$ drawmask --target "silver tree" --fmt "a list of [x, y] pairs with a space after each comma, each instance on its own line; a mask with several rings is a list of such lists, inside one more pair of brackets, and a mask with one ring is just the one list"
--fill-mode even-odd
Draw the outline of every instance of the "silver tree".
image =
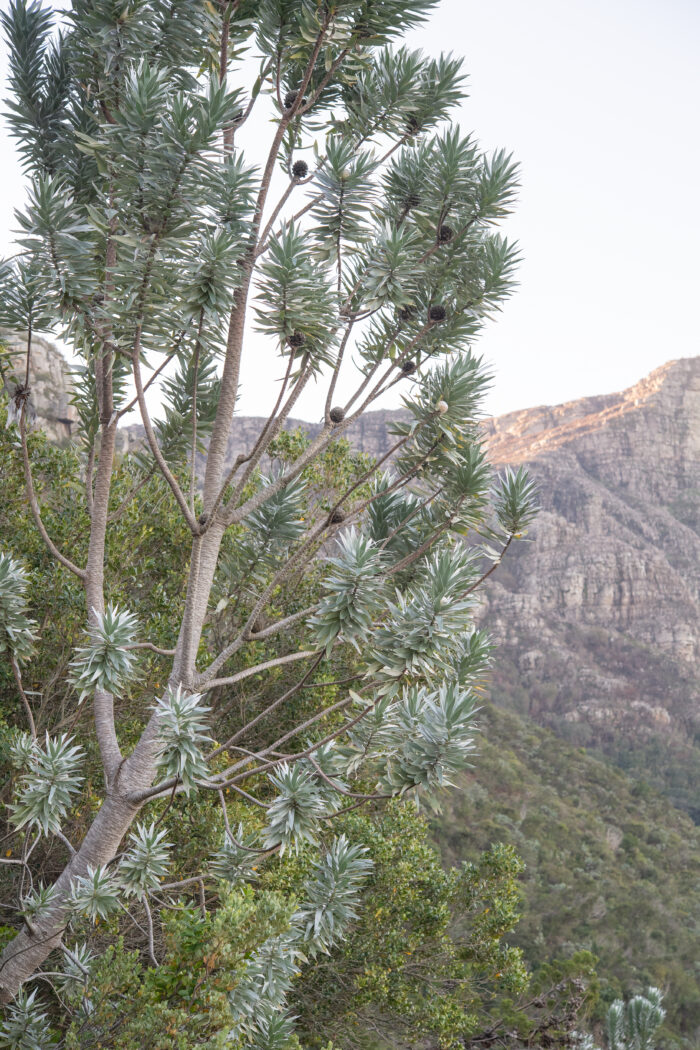
[[[40, 1046], [41, 1003], [21, 986], [44, 969], [49, 953], [65, 949], [64, 979], [82, 988], [92, 963], [64, 939], [72, 922], [104, 919], [133, 903], [142, 910], [152, 965], [159, 965], [152, 894], [178, 899], [222, 880], [248, 879], [267, 858], [318, 845], [317, 866], [288, 931], [265, 942], [231, 996], [231, 1024], [255, 1045], [283, 1045], [285, 995], [300, 954], [328, 950], [352, 918], [371, 865], [360, 844], [328, 837], [334, 815], [369, 798], [437, 790], [472, 757], [476, 685], [488, 661], [488, 646], [473, 622], [477, 588], [534, 516], [533, 489], [522, 471], [491, 479], [477, 425], [487, 376], [468, 346], [513, 286], [518, 251], [492, 229], [514, 202], [517, 170], [504, 152], [489, 155], [448, 121], [464, 92], [460, 61], [394, 47], [391, 41], [424, 20], [435, 0], [259, 0], [73, 0], [59, 22], [35, 1], [15, 0], [3, 18], [11, 54], [10, 120], [30, 176], [18, 255], [2, 268], [1, 323], [27, 332], [27, 381], [36, 330], [58, 331], [81, 363], [74, 373], [88, 533], [84, 560], [49, 535], [34, 481], [28, 427], [29, 381], [17, 388], [11, 404], [34, 522], [56, 563], [84, 587], [86, 626], [66, 680], [82, 713], [91, 712], [104, 776], [102, 802], [82, 841], [70, 842], [65, 817], [80, 796], [85, 724], [78, 720], [77, 740], [50, 730], [42, 743], [19, 672], [40, 640], [27, 608], [23, 570], [15, 559], [0, 557], [0, 650], [10, 658], [30, 731], [17, 737], [14, 830], [27, 842], [54, 835], [66, 851], [66, 865], [54, 883], [21, 904], [24, 920], [0, 960], [0, 989], [11, 1009], [2, 1034], [7, 1046]], [[124, 608], [124, 587], [104, 569], [108, 537], [151, 478], [160, 478], [192, 541], [182, 609], [172, 616], [172, 649], [154, 643], [146, 608]], [[409, 422], [395, 425], [391, 452], [331, 497], [311, 485], [308, 472], [359, 417], [398, 382], [404, 385]], [[164, 807], [194, 793], [211, 793], [221, 806], [221, 845], [194, 877], [169, 882], [170, 846]], [[278, 350], [277, 401], [251, 447], [231, 460], [228, 447], [251, 325]], [[269, 471], [266, 464], [302, 392], [315, 382], [322, 426], [316, 436]], [[320, 699], [284, 732], [265, 731], [292, 703], [339, 666], [353, 652], [352, 687], [331, 703]], [[114, 492], [116, 428], [137, 405], [146, 437], [131, 465], [133, 490], [117, 502]], [[273, 695], [238, 722], [230, 705], [210, 702], [268, 674]], [[314, 568], [320, 583], [306, 607], [285, 606], [285, 590]], [[119, 713], [126, 692], [138, 699], [142, 729], [126, 749]], [[160, 659], [168, 685], [159, 697], [139, 687], [140, 660]], [[255, 120], [257, 138], [270, 137], [261, 169], [250, 167], [238, 143]], [[252, 84], [239, 85], [246, 49], [260, 62]], [[16, 867], [18, 895], [31, 869], [31, 844]], [[146, 393], [161, 385], [163, 409], [152, 419]], [[231, 798], [251, 812], [232, 827]], [[298, 676], [277, 689], [274, 676], [297, 668]]]

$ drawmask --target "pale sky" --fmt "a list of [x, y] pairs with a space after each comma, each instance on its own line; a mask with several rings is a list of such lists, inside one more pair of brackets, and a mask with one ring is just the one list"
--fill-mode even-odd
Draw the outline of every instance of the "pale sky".
[[[520, 272], [521, 287], [475, 345], [497, 377], [486, 407], [493, 414], [625, 388], [668, 360], [700, 353], [697, 321], [700, 280], [700, 191], [697, 180], [700, 169], [700, 1], [688, 0], [445, 0], [427, 25], [407, 41], [433, 54], [446, 49], [465, 56], [470, 94], [457, 118], [464, 131], [474, 131], [485, 148], [508, 147], [522, 164], [522, 187], [519, 204], [505, 231], [520, 241], [524, 259]], [[11, 253], [13, 209], [22, 203], [23, 191], [11, 141], [2, 133], [0, 254]], [[270, 400], [270, 366], [256, 345], [247, 360], [240, 410], [246, 414], [263, 413]], [[310, 419], [318, 418], [319, 393], [311, 390], [296, 413]]]

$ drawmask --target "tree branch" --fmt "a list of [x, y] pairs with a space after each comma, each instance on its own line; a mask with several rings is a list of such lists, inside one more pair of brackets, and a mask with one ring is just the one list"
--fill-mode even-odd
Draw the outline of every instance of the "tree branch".
[[316, 660], [307, 671], [300, 681], [275, 700], [270, 705], [242, 727], [223, 744], [214, 749], [207, 757], [208, 761], [232, 747], [235, 743], [251, 729], [299, 691], [305, 684], [318, 667], [323, 657], [323, 652], [319, 652]]
[[20, 667], [13, 652], [10, 650], [9, 654], [10, 662], [17, 687], [22, 700], [30, 727], [30, 732], [33, 740], [37, 740], [37, 735], [36, 728], [34, 719], [30, 705], [22, 684]]
[[140, 412], [149, 447], [161, 472], [171, 489], [187, 523], [193, 534], [197, 534], [199, 530], [198, 524], [176, 479], [167, 464], [158, 445], [156, 436], [153, 429], [145, 399], [143, 386], [141, 381], [139, 356], [140, 352], [140, 330], [139, 328], [135, 341], [132, 359], [133, 372]]
[[53, 557], [72, 572], [75, 576], [84, 581], [86, 576], [86, 571], [80, 568], [61, 553], [51, 539], [44, 525], [36, 495], [34, 486], [28, 449], [26, 430], [26, 419], [25, 408], [26, 402], [23, 401], [20, 413], [19, 425], [26, 492], [32, 515], [38, 530], [43, 540]]
[[289, 654], [271, 659], [263, 663], [244, 669], [229, 677], [214, 679], [210, 678], [207, 672], [196, 677], [196, 687], [200, 688], [204, 686], [209, 690], [219, 686], [230, 685], [256, 674], [274, 667], [309, 658], [317, 655], [316, 650], [308, 650]]

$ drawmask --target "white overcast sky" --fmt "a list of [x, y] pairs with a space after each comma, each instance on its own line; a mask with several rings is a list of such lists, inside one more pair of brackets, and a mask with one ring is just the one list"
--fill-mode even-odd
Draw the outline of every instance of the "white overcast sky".
[[[505, 232], [519, 239], [524, 256], [518, 291], [477, 343], [497, 377], [486, 408], [495, 413], [622, 389], [670, 359], [697, 354], [700, 274], [700, 61], [700, 0], [444, 0], [428, 25], [410, 36], [409, 43], [435, 55], [445, 49], [464, 56], [470, 91], [458, 118], [464, 130], [475, 132], [485, 149], [506, 146], [522, 164], [520, 203]], [[0, 254], [11, 252], [13, 212], [24, 196], [11, 140], [2, 133]], [[263, 412], [270, 401], [269, 367], [255, 349], [248, 359], [240, 410], [247, 414]], [[310, 391], [298, 414], [310, 419], [318, 418], [318, 392]]]

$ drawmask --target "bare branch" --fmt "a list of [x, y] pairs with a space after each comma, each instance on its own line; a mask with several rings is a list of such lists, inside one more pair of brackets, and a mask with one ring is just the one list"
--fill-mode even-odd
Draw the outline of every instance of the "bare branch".
[[[276, 767], [285, 762], [294, 762], [307, 757], [324, 745], [338, 738], [361, 721], [371, 711], [378, 701], [379, 696], [355, 717], [303, 750], [283, 757], [278, 757], [252, 769], [248, 769], [232, 777], [236, 771], [249, 764], [247, 761], [241, 761], [217, 775], [218, 787], [234, 788], [237, 783]], [[268, 747], [258, 752], [257, 757], [262, 759], [267, 755], [275, 753], [280, 745], [309, 728], [328, 715], [352, 703], [352, 697], [348, 696], [330, 707], [324, 709], [287, 733]], [[365, 691], [371, 686], [367, 685], [360, 691]], [[372, 683], [373, 688], [378, 683]]]
[[197, 688], [205, 687], [209, 690], [219, 686], [230, 685], [256, 674], [274, 667], [317, 656], [317, 650], [306, 650], [299, 652], [295, 652], [271, 659], [263, 663], [244, 669], [229, 677], [216, 679], [211, 679], [207, 673], [197, 676], [196, 681]]
[[35, 491], [28, 449], [26, 430], [26, 403], [23, 402], [20, 414], [19, 425], [26, 491], [28, 500], [34, 521], [41, 536], [52, 556], [81, 580], [86, 580], [86, 571], [80, 568], [60, 552], [50, 537], [44, 525]]
[[487, 571], [473, 584], [465, 591], [462, 597], [467, 596], [479, 587], [500, 565], [516, 534], [510, 534], [499, 556]]
[[199, 527], [195, 518], [188, 506], [187, 501], [176, 479], [167, 464], [158, 445], [155, 433], [153, 429], [145, 399], [144, 390], [141, 379], [139, 358], [140, 352], [140, 330], [136, 336], [132, 360], [133, 373], [140, 412], [149, 447], [160, 470], [171, 489], [187, 523], [193, 533], [197, 534]]
[[12, 669], [15, 680], [20, 696], [22, 700], [30, 727], [30, 732], [33, 739], [36, 740], [37, 736], [36, 728], [32, 710], [22, 684], [20, 667], [13, 652], [10, 651], [9, 656]]
[[194, 372], [192, 406], [192, 425], [191, 448], [190, 481], [189, 497], [190, 509], [193, 516], [195, 511], [194, 502], [195, 498], [196, 468], [197, 422], [197, 388], [201, 347], [201, 340], [204, 317], [204, 310], [202, 306], [200, 313], [194, 353], [193, 372]]
[[157, 646], [152, 643], [146, 641], [144, 642], [139, 642], [133, 643], [125, 647], [127, 650], [144, 649], [151, 651], [159, 655], [166, 656], [174, 656], [176, 649], [165, 649]]
[[241, 728], [223, 744], [214, 749], [207, 757], [208, 762], [221, 753], [228, 750], [246, 733], [303, 688], [305, 684], [317, 668], [323, 657], [323, 652], [319, 652], [316, 660], [298, 683], [285, 692], [266, 708]]
[[148, 947], [149, 957], [154, 967], [158, 967], [158, 961], [155, 955], [154, 946], [154, 931], [153, 918], [146, 894], [144, 894], [142, 901], [147, 920], [148, 938]]
[[[181, 338], [176, 341], [176, 346], [170, 353], [166, 355], [161, 363], [153, 372], [143, 387], [144, 394], [146, 392], [171, 361], [177, 352]], [[117, 418], [120, 419], [134, 408], [138, 402], [138, 394], [117, 413]], [[180, 335], [184, 335], [184, 331]]]
[[292, 393], [297, 390], [296, 396], [289, 400], [276, 427], [274, 425], [292, 371], [294, 356], [290, 350], [289, 360], [276, 403], [257, 440], [251, 451], [245, 455], [239, 454], [232, 468], [228, 473], [209, 516], [211, 521], [224, 496], [226, 489], [232, 480], [238, 467], [244, 463], [250, 463], [228, 502], [234, 504], [269, 444], [274, 438], [290, 411], [304, 384], [299, 385], [303, 376], [303, 371]]

